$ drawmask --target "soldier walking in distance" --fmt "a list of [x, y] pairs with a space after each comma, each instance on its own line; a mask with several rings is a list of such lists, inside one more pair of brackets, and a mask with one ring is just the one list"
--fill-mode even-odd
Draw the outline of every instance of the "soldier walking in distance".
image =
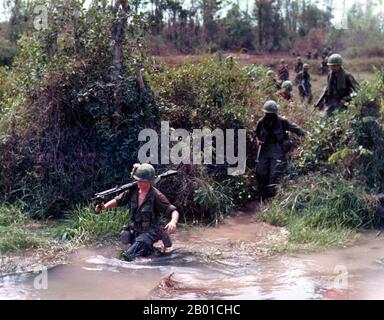
[[283, 82], [289, 80], [289, 66], [286, 64], [284, 59], [281, 59], [280, 64], [278, 71], [278, 79]]
[[352, 94], [358, 92], [359, 86], [353, 75], [348, 72], [342, 67], [343, 63], [343, 57], [339, 54], [334, 54], [329, 57], [328, 61], [328, 65], [331, 69], [327, 79], [327, 85], [322, 95], [317, 103], [315, 107], [319, 109], [323, 103], [324, 105], [324, 110], [326, 115], [328, 116], [332, 115], [335, 111], [345, 110], [347, 108], [346, 104], [352, 100]]

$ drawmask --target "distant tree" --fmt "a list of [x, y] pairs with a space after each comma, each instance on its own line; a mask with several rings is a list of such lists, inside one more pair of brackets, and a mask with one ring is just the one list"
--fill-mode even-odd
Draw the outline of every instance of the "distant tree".
[[199, 5], [201, 12], [203, 20], [203, 24], [204, 36], [205, 41], [210, 42], [214, 41], [219, 29], [217, 18], [217, 13], [221, 8], [223, 0], [199, 0]]
[[254, 44], [255, 36], [254, 32], [254, 28], [251, 17], [245, 12], [242, 12], [237, 4], [233, 4], [231, 9], [228, 12], [225, 18], [223, 18], [223, 26], [224, 24], [221, 46], [224, 50], [233, 49], [237, 49], [246, 48], [251, 50], [255, 48]]

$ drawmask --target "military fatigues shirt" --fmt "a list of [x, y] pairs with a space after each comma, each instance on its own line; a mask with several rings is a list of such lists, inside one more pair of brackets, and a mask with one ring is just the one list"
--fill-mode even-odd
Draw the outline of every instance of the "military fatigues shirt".
[[349, 73], [342, 69], [341, 69], [339, 73], [335, 74], [331, 72], [328, 76], [327, 91], [327, 99], [335, 99], [340, 100], [350, 96], [352, 93], [357, 91], [359, 86], [357, 82], [353, 76]]
[[152, 248], [152, 245], [159, 240], [170, 241], [165, 232], [160, 225], [160, 214], [170, 215], [176, 209], [161, 192], [152, 186], [148, 192], [142, 204], [139, 207], [139, 190], [137, 186], [119, 195], [115, 199], [117, 202], [118, 206], [126, 206], [130, 211], [130, 222], [128, 226], [128, 230], [132, 230], [133, 238], [129, 241], [134, 243], [131, 247], [135, 249], [135, 243], [139, 242], [146, 243], [148, 248]]
[[259, 160], [256, 171], [261, 192], [271, 195], [275, 194], [274, 187], [277, 183], [278, 178], [282, 173], [285, 160], [285, 154], [287, 151], [285, 147], [285, 142], [289, 142], [288, 132], [292, 132], [300, 136], [304, 136], [304, 131], [295, 124], [282, 117], [278, 117], [276, 122], [272, 125], [268, 124], [264, 118], [259, 121], [256, 127], [255, 134], [258, 140], [262, 141], [261, 151]]
[[288, 132], [294, 133], [300, 136], [304, 136], [304, 131], [299, 127], [295, 124], [282, 117], [278, 117], [277, 121], [273, 126], [269, 126], [266, 122], [264, 118], [259, 121], [256, 127], [255, 134], [258, 140], [262, 142], [263, 145], [260, 157], [263, 158], [264, 156], [276, 159], [281, 159], [284, 154], [283, 145], [285, 141], [289, 140]]
[[327, 82], [325, 102], [325, 111], [326, 115], [330, 115], [336, 110], [342, 110], [346, 108], [346, 106], [342, 104], [341, 100], [347, 101], [351, 100], [351, 94], [358, 91], [359, 85], [355, 79], [351, 74], [347, 72], [342, 68], [337, 74], [331, 72], [328, 76]]

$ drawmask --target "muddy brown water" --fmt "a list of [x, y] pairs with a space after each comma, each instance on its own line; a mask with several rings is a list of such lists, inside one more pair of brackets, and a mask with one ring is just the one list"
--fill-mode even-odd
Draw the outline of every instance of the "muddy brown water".
[[[205, 228], [179, 232], [175, 240], [175, 251], [169, 255], [146, 259], [142, 258], [134, 262], [124, 262], [117, 258], [119, 251], [117, 247], [107, 247], [80, 249], [70, 256], [67, 264], [60, 265], [45, 271], [0, 276], [0, 299], [384, 299], [384, 236], [377, 236], [376, 232], [367, 233], [352, 247], [328, 250], [320, 253], [287, 255], [264, 256], [242, 249], [259, 241], [259, 245], [264, 245], [263, 240], [275, 238], [279, 230], [267, 225], [254, 222], [251, 215], [242, 214], [236, 217], [228, 219], [225, 224], [217, 228]], [[200, 254], [197, 249], [211, 252], [210, 258]], [[235, 255], [227, 254], [236, 251]]]

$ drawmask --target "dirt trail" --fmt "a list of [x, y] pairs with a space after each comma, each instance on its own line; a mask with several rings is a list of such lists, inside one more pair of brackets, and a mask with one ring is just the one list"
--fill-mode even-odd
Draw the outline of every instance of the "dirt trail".
[[205, 227], [191, 228], [178, 233], [174, 238], [174, 247], [180, 249], [195, 252], [207, 257], [214, 256], [216, 261], [219, 258], [227, 259], [242, 255], [266, 256], [270, 254], [270, 246], [286, 242], [287, 233], [286, 229], [277, 227], [261, 222], [257, 221], [257, 204], [253, 203], [249, 205], [247, 210], [235, 212], [232, 216], [225, 219], [224, 223], [215, 227], [207, 228]]

